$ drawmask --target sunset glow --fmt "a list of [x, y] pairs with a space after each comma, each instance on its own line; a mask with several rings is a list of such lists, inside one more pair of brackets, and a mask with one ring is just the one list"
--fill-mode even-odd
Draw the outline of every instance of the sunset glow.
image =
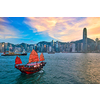
[[82, 39], [83, 35], [82, 36], [83, 30], [83, 28], [86, 27], [87, 29], [87, 33], [88, 37], [92, 39], [99, 38], [100, 38], [100, 17], [1, 17], [0, 20], [0, 42], [8, 42], [19, 43], [23, 42], [32, 43], [36, 43], [40, 41], [51, 41], [52, 39], [64, 42], [68, 42], [77, 40]]

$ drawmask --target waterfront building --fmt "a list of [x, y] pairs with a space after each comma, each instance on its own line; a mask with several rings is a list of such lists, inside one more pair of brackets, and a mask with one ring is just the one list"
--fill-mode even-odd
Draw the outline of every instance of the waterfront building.
[[81, 52], [81, 43], [78, 43], [78, 52]]
[[90, 45], [90, 52], [94, 52], [95, 50], [95, 43], [92, 42]]
[[20, 54], [22, 50], [21, 47], [15, 47], [15, 53], [16, 53], [20, 52]]
[[38, 44], [37, 45], [38, 51], [41, 52], [41, 47], [40, 43]]
[[51, 41], [51, 46], [54, 46], [54, 40]]
[[4, 52], [4, 42], [2, 45], [2, 52]]
[[67, 47], [65, 42], [63, 45], [63, 52], [66, 52], [66, 47]]
[[98, 38], [95, 39], [96, 45], [96, 50], [100, 49], [99, 48], [98, 44], [99, 40]]
[[29, 47], [27, 47], [27, 52], [29, 52]]
[[56, 41], [56, 52], [60, 51], [58, 49], [58, 47], [59, 43], [60, 42]]
[[81, 43], [81, 53], [83, 49], [83, 43]]
[[87, 52], [87, 29], [85, 27], [83, 30], [83, 52]]
[[41, 47], [41, 52], [45, 52], [43, 51], [44, 49], [43, 43]]
[[27, 50], [27, 44], [25, 42], [24, 48], [26, 52]]
[[99, 39], [97, 38], [95, 39], [96, 43], [96, 46], [98, 46], [98, 43]]
[[60, 43], [59, 48], [60, 52], [62, 52], [62, 45]]
[[6, 51], [9, 52], [9, 47], [8, 45]]
[[47, 52], [49, 52], [49, 46], [47, 44]]
[[73, 43], [72, 46], [72, 52], [75, 52], [75, 43]]
[[54, 40], [52, 40], [51, 43], [51, 50], [53, 53], [54, 49]]
[[67, 43], [66, 46], [66, 52], [69, 52], [69, 43]]
[[49, 47], [49, 52], [51, 52], [51, 44]]
[[7, 49], [8, 43], [5, 43], [4, 46], [5, 51], [7, 51]]
[[36, 44], [34, 45], [34, 49], [37, 53], [37, 45]]
[[100, 42], [99, 40], [98, 47], [99, 53], [100, 51]]
[[33, 50], [33, 46], [30, 46], [30, 51], [32, 51]]
[[2, 43], [0, 43], [0, 52], [2, 52]]
[[48, 51], [46, 49], [46, 44], [44, 44], [44, 52]]

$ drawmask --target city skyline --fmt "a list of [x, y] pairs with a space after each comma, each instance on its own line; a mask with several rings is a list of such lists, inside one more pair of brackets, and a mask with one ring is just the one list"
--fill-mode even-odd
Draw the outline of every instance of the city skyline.
[[58, 41], [56, 40], [63, 42], [68, 42], [75, 41], [81, 39], [82, 39], [82, 30], [85, 26], [88, 30], [88, 37], [92, 39], [100, 38], [100, 33], [99, 35], [100, 29], [100, 17], [0, 17], [0, 42], [8, 42], [16, 44], [23, 43], [34, 44], [39, 42], [40, 41], [52, 41], [50, 40]]

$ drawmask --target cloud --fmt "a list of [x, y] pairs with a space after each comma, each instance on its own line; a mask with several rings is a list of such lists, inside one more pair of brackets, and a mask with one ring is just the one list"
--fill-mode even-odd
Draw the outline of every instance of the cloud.
[[12, 36], [5, 36], [5, 39], [12, 38], [18, 38], [20, 37]]
[[[18, 37], [19, 31], [12, 26], [11, 26], [7, 24], [0, 23], [0, 39], [14, 38], [20, 38]], [[6, 21], [2, 18], [0, 18], [0, 22], [5, 22], [6, 23], [7, 22], [8, 24], [8, 21]]]
[[5, 20], [1, 17], [0, 18], [0, 22], [9, 22]]
[[58, 40], [66, 42], [71, 41], [77, 40], [83, 38], [82, 35], [83, 37], [83, 28], [86, 27], [88, 31], [88, 37], [92, 37], [90, 38], [95, 39], [95, 35], [96, 37], [100, 37], [99, 33], [100, 31], [100, 18], [98, 17], [89, 17], [85, 18], [75, 17], [29, 17], [27, 21], [25, 21], [26, 24], [30, 26], [33, 30], [34, 32], [34, 28], [38, 31], [36, 32], [41, 32], [43, 34], [47, 34], [47, 32], [49, 36], [55, 39], [59, 39]]

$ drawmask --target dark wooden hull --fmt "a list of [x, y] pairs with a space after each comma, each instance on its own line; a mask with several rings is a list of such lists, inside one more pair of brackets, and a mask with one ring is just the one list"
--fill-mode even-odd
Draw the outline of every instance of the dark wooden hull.
[[[41, 62], [39, 66], [35, 67], [33, 66], [33, 67], [24, 67], [24, 65], [19, 65], [19, 66], [17, 66], [15, 65], [15, 68], [16, 68], [21, 71], [22, 73], [25, 73], [25, 74], [33, 74], [33, 73], [39, 72], [43, 68], [43, 66], [45, 66], [46, 62], [42, 62], [42, 63]], [[41, 65], [42, 64], [42, 65]]]
[[37, 71], [33, 70], [35, 71], [27, 71], [29, 70], [25, 71], [19, 70], [23, 73], [28, 74], [32, 74], [40, 71], [42, 68], [40, 69], [35, 70]]

